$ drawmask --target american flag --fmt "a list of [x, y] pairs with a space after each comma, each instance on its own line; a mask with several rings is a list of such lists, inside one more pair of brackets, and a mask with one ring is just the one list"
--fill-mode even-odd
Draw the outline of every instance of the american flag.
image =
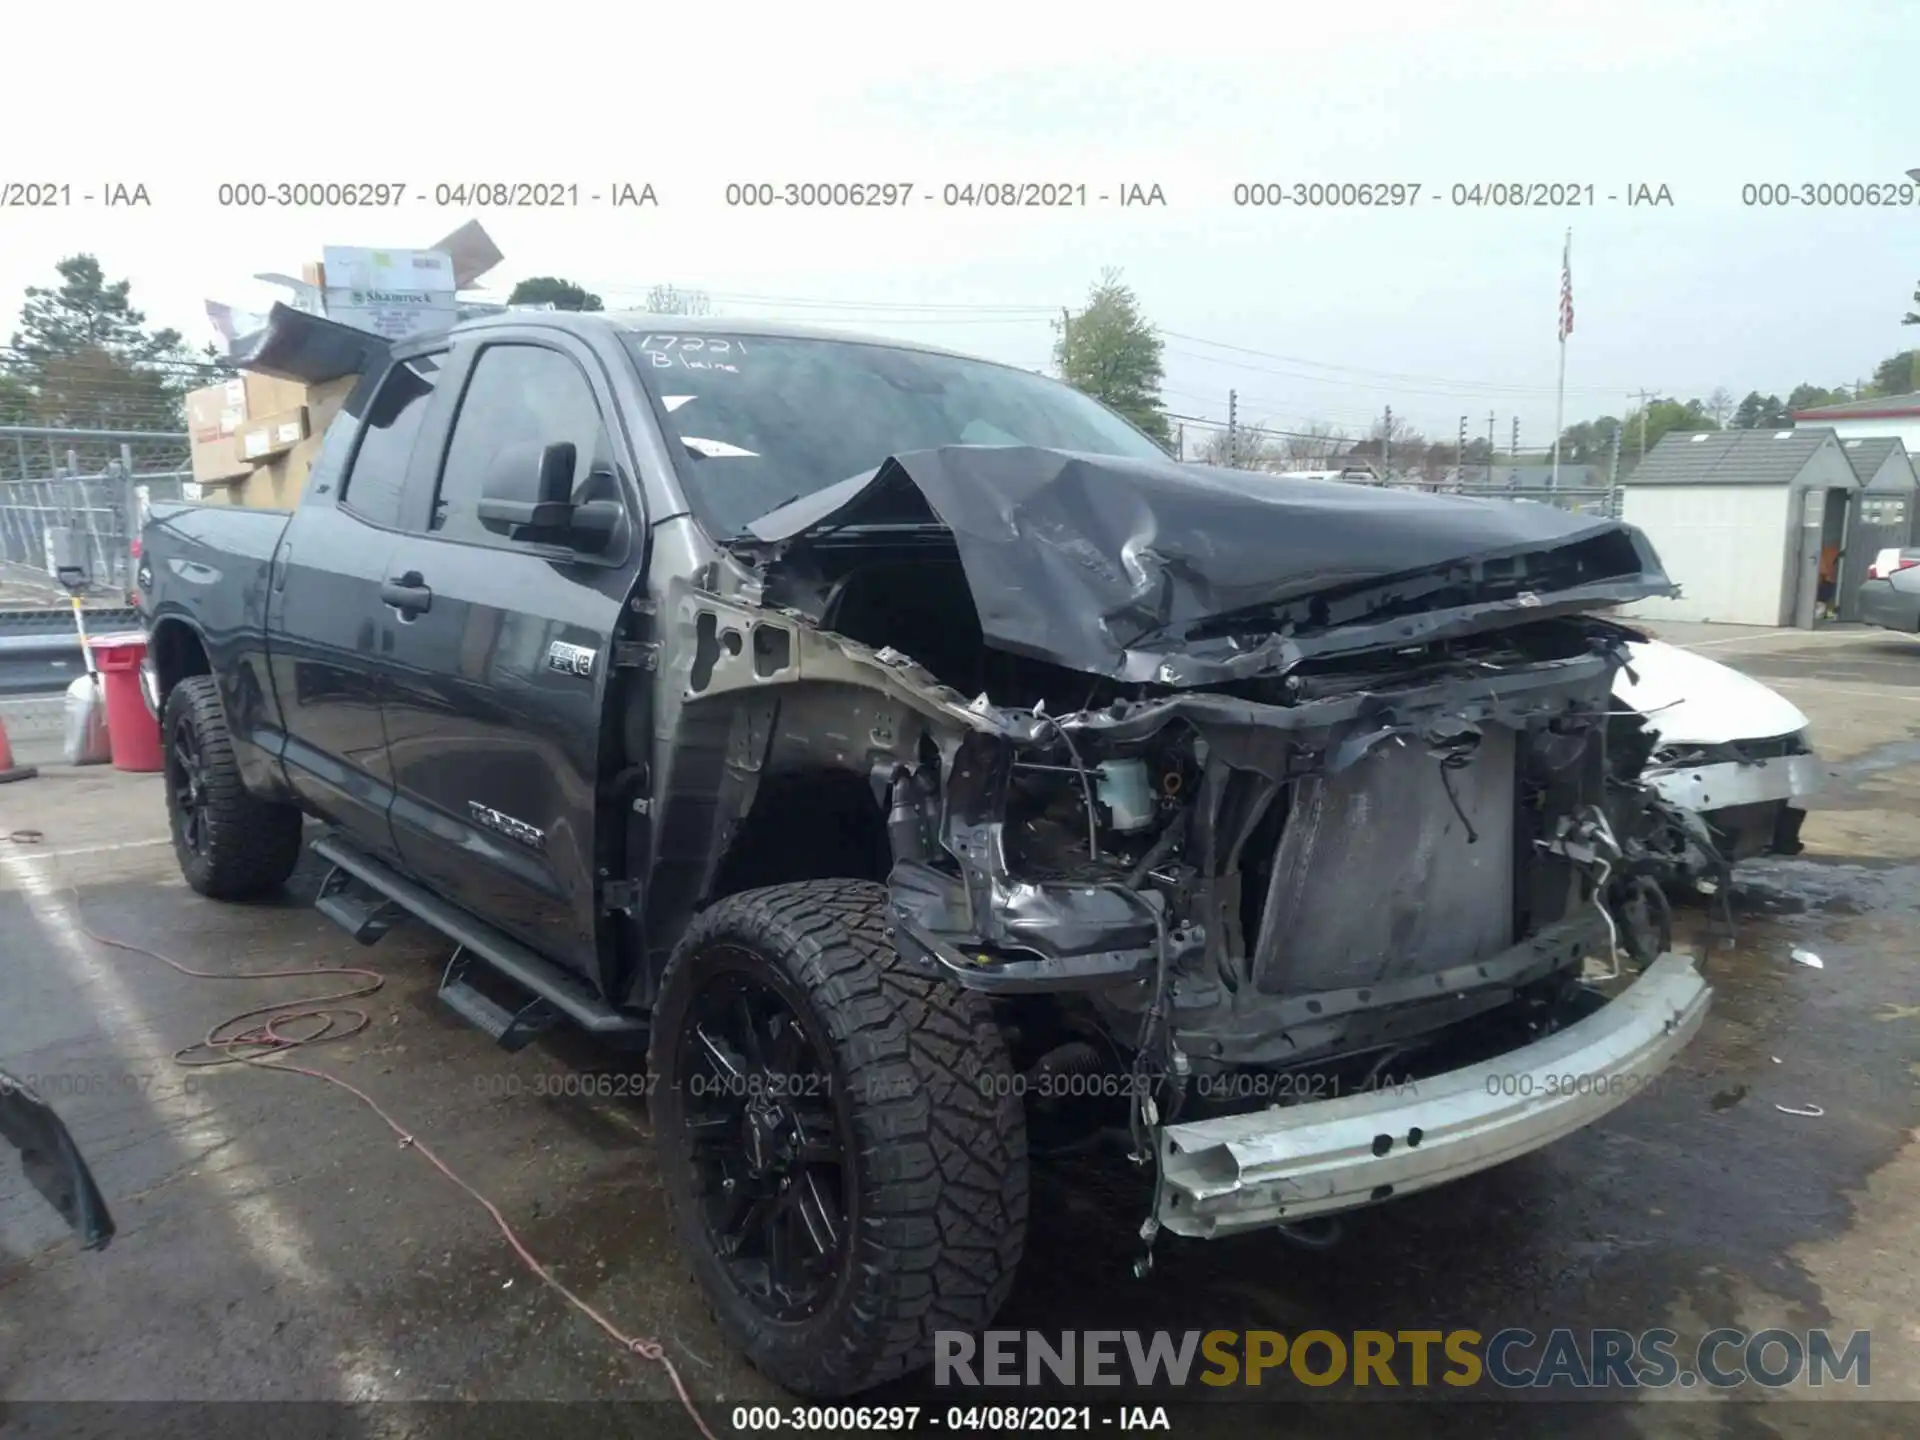
[[1574, 319], [1570, 267], [1570, 232], [1563, 253], [1563, 265], [1560, 295], [1558, 337], [1563, 343], [1572, 332]]

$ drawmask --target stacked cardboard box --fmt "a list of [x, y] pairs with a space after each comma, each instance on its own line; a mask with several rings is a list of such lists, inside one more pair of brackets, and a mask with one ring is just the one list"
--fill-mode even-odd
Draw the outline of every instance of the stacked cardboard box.
[[[369, 364], [362, 344], [338, 345], [339, 337], [359, 333], [374, 350], [421, 331], [444, 328], [457, 322], [465, 305], [459, 294], [504, 258], [479, 223], [470, 221], [427, 250], [324, 246], [321, 261], [304, 264], [299, 279], [273, 272], [256, 276], [291, 292], [285, 308], [298, 312], [276, 331], [266, 318], [209, 301], [208, 312], [240, 366], [264, 365], [278, 376], [247, 368], [240, 379], [196, 391], [187, 397], [193, 479], [186, 498], [215, 503], [283, 508], [296, 504], [329, 425], [360, 376], [340, 371]], [[277, 359], [263, 358], [260, 345], [282, 339]]]
[[311, 384], [248, 373], [243, 379], [197, 392], [187, 398], [190, 417], [199, 398], [204, 406], [231, 400], [237, 391], [260, 396], [245, 415], [222, 437], [203, 446], [197, 429], [193, 444], [196, 493], [188, 492], [187, 499], [257, 508], [290, 508], [297, 503], [327, 430], [360, 377], [351, 374]]
[[185, 402], [190, 439], [193, 481], [204, 486], [226, 484], [251, 472], [253, 461], [244, 453], [239, 439], [244, 429], [274, 420], [286, 423], [292, 412], [302, 411], [306, 403], [306, 387], [298, 382], [248, 372], [239, 378], [191, 392]]

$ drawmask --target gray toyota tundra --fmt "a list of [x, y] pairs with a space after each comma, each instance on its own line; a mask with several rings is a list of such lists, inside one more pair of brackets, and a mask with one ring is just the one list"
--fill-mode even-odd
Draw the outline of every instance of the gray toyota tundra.
[[1031, 1160], [1108, 1137], [1131, 1147], [1143, 1170], [1141, 1272], [1159, 1231], [1200, 1238], [1264, 1228], [1305, 1240], [1334, 1213], [1412, 1193], [1526, 1153], [1602, 1116], [1670, 1062], [1703, 1020], [1709, 987], [1619, 904], [1640, 751], [1621, 741], [1609, 695], [1632, 634], [1604, 612], [1673, 587], [1633, 527], [1535, 505], [1296, 480], [1176, 463], [1121, 417], [1050, 378], [925, 347], [732, 320], [510, 312], [370, 355], [293, 512], [156, 506], [139, 575], [173, 836], [186, 880], [203, 895], [238, 899], [280, 886], [297, 863], [306, 816], [324, 822], [319, 907], [365, 943], [411, 915], [454, 943], [441, 990], [448, 1005], [511, 1050], [558, 1022], [648, 1043], [659, 1162], [675, 1225], [723, 1330], [771, 1378], [809, 1395], [850, 1394], [925, 1363], [935, 1330], [984, 1327], [1008, 1293], [1024, 1245]]

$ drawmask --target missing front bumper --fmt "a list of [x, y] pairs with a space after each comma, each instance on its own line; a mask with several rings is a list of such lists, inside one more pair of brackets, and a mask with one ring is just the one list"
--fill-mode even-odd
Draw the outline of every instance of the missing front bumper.
[[1531, 1045], [1479, 1064], [1388, 1090], [1161, 1128], [1164, 1180], [1159, 1221], [1174, 1234], [1208, 1237], [1291, 1222], [1425, 1189], [1535, 1150], [1594, 1121], [1651, 1084], [1699, 1030], [1712, 992], [1688, 956], [1667, 953], [1652, 964], [1633, 985], [1595, 1013]]

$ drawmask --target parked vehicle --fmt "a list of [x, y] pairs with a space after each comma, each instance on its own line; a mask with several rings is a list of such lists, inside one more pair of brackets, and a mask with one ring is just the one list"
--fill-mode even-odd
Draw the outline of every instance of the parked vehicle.
[[1633, 527], [1558, 510], [1179, 466], [1126, 422], [1056, 381], [925, 347], [740, 322], [561, 314], [503, 316], [401, 343], [345, 404], [293, 514], [155, 505], [138, 575], [168, 753], [167, 805], [184, 876], [203, 895], [238, 898], [278, 886], [298, 858], [303, 814], [327, 822], [320, 908], [367, 942], [408, 912], [457, 941], [443, 997], [509, 1049], [561, 1018], [603, 1035], [648, 1035], [662, 1178], [678, 1230], [723, 1329], [767, 1375], [797, 1392], [845, 1395], [924, 1363], [935, 1331], [986, 1326], [1010, 1289], [1025, 1239], [1030, 1151], [1067, 1146], [1116, 1118], [1157, 1180], [1142, 1237], [1291, 1227], [1492, 1166], [1594, 1121], [1669, 1063], [1701, 1024], [1710, 991], [1686, 956], [1653, 956], [1624, 989], [1587, 984], [1589, 958], [1613, 956], [1607, 886], [1625, 843], [1607, 761], [1611, 685], [1633, 636], [1596, 613], [1673, 587]]
[[1700, 818], [1705, 827], [1679, 839], [1669, 881], [1723, 880], [1733, 863], [1765, 854], [1794, 855], [1802, 851], [1799, 835], [1807, 808], [1819, 796], [1824, 770], [1809, 741], [1807, 716], [1766, 685], [1700, 654], [1651, 639], [1627, 645], [1627, 664], [1615, 675], [1614, 697], [1642, 716], [1650, 742], [1639, 780], [1670, 806]]
[[59, 1115], [26, 1082], [0, 1070], [0, 1136], [17, 1152], [27, 1180], [69, 1225], [86, 1249], [103, 1249], [110, 1243], [116, 1229], [108, 1207], [84, 1159]]
[[1920, 633], [1920, 548], [1888, 548], [1878, 553], [1859, 592], [1860, 617], [1868, 624], [1905, 633]]

